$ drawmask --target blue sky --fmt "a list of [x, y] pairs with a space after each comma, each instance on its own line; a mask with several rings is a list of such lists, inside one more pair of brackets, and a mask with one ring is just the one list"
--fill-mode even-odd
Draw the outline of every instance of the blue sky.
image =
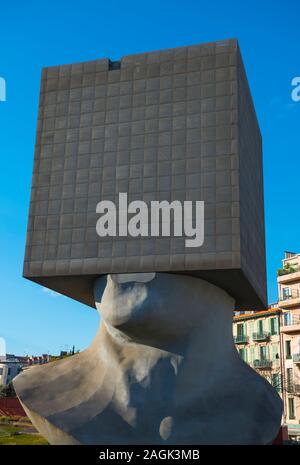
[[265, 209], [269, 303], [277, 299], [276, 270], [280, 265], [284, 250], [300, 251], [299, 182], [300, 104], [291, 100], [291, 79], [300, 75], [299, 41], [300, 37], [298, 1], [204, 1], [198, 0], [106, 1], [76, 1], [54, 0], [46, 2], [30, 1], [18, 1], [4, 2], [1, 7], [0, 50], [0, 76], [5, 78], [7, 85], [7, 102], [0, 102], [0, 134], [1, 176], [0, 191], [1, 205], [0, 228], [1, 268], [0, 335], [6, 339], [7, 351], [17, 353], [54, 353], [73, 345], [80, 349], [87, 347], [97, 330], [98, 318], [96, 311], [62, 296], [55, 296], [21, 277], [30, 188], [41, 67], [107, 57], [115, 61], [123, 55], [235, 37], [239, 40], [264, 141]]

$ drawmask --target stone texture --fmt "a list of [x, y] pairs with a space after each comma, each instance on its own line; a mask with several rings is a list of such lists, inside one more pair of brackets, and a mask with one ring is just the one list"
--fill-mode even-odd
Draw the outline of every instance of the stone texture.
[[95, 284], [95, 295], [96, 305], [102, 317], [100, 328], [90, 348], [75, 356], [47, 365], [34, 367], [19, 375], [14, 382], [14, 386], [29, 417], [41, 433], [53, 444], [154, 444], [268, 444], [275, 438], [280, 427], [282, 411], [282, 401], [272, 386], [242, 361], [235, 348], [232, 333], [232, 320], [234, 301], [225, 291], [198, 278], [163, 273], [144, 275], [117, 275], [99, 278]]
[[[82, 63], [45, 68], [42, 74], [35, 156], [24, 268], [24, 276], [94, 307], [92, 288], [95, 277], [102, 274], [151, 271], [183, 273], [198, 276], [226, 289], [235, 298], [238, 307], [262, 308], [266, 303], [265, 248], [261, 137], [238, 46], [236, 39], [123, 57], [118, 64], [105, 59]], [[205, 238], [203, 246], [197, 249], [184, 247], [184, 238], [99, 238], [96, 233], [96, 204], [103, 199], [116, 200], [120, 192], [128, 192], [128, 200], [205, 200]]]

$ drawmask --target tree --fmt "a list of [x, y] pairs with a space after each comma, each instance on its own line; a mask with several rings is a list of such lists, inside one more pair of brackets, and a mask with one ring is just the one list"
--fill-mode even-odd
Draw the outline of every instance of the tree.
[[267, 380], [279, 393], [284, 392], [300, 398], [300, 380], [299, 375], [296, 379], [295, 377], [291, 383], [282, 374], [280, 366], [279, 365], [274, 367], [271, 369], [255, 369], [255, 371]]

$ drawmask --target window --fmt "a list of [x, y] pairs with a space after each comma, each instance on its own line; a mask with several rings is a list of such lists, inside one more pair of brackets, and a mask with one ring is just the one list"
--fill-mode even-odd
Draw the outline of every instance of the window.
[[260, 346], [259, 350], [260, 352], [260, 359], [262, 360], [266, 360], [267, 358], [267, 347], [265, 346]]
[[244, 334], [244, 325], [242, 324], [237, 324], [237, 336], [238, 336], [242, 337]]
[[281, 377], [279, 373], [274, 373], [276, 374], [272, 374], [272, 386], [278, 391], [276, 392], [281, 392]]
[[3, 375], [3, 368], [0, 368], [0, 376]]
[[294, 403], [294, 399], [289, 397], [288, 402], [289, 418], [291, 419], [295, 419], [295, 414]]
[[292, 355], [291, 354], [291, 341], [289, 340], [287, 341], [285, 341], [285, 345], [286, 359], [291, 359]]
[[287, 390], [290, 391], [292, 390], [293, 386], [293, 370], [292, 368], [288, 368], [287, 371]]
[[7, 376], [8, 374], [8, 377], [11, 373], [11, 368], [8, 368]]
[[246, 362], [247, 362], [247, 353], [246, 349], [242, 348], [240, 350], [239, 348], [239, 353], [242, 359]]
[[257, 325], [258, 329], [258, 334], [261, 334], [259, 335], [263, 334], [264, 330], [263, 320], [259, 320], [258, 323], [258, 327]]
[[277, 317], [275, 318], [271, 318], [270, 323], [270, 329], [271, 335], [275, 335], [278, 334], [278, 322]]
[[284, 287], [282, 291], [283, 296], [283, 300], [284, 300], [288, 299], [291, 295], [291, 288], [289, 287]]
[[291, 324], [291, 314], [288, 312], [284, 314], [284, 324], [287, 325]]

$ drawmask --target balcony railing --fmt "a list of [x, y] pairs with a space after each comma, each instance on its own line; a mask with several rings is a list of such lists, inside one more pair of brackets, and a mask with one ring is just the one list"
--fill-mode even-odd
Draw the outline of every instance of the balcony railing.
[[293, 273], [298, 272], [300, 271], [300, 267], [297, 265], [293, 266], [291, 266], [286, 268], [280, 269], [277, 270], [277, 274], [278, 276], [282, 276]]
[[270, 333], [268, 332], [257, 332], [252, 334], [252, 339], [255, 341], [262, 341], [269, 340], [270, 336]]
[[292, 382], [287, 382], [287, 384], [286, 389], [288, 393], [293, 394], [298, 396], [300, 393], [300, 385]]
[[284, 301], [292, 299], [296, 299], [300, 297], [300, 293], [299, 290], [295, 289], [293, 289], [287, 294], [282, 293], [281, 297], [280, 298], [281, 301]]
[[240, 335], [234, 336], [234, 340], [235, 344], [243, 344], [248, 343], [249, 339], [248, 336], [241, 334], [243, 335]]
[[298, 363], [300, 363], [300, 353], [296, 354], [294, 354], [292, 358], [293, 358], [293, 362]]
[[284, 319], [283, 326], [287, 326], [300, 325], [300, 315], [293, 315], [289, 313], [290, 314], [282, 314], [284, 315]]
[[272, 364], [272, 361], [267, 359], [256, 359], [258, 360], [254, 360], [253, 364], [254, 368], [263, 369], [267, 369], [271, 368]]
[[300, 384], [294, 384], [293, 387], [293, 392], [298, 395], [300, 394]]

